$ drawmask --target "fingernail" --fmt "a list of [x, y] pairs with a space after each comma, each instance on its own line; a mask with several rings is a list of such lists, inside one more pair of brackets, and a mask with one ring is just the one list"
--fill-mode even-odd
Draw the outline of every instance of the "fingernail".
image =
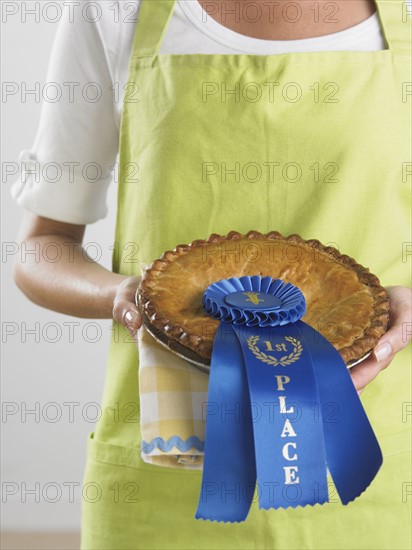
[[377, 348], [374, 352], [374, 354], [376, 358], [379, 362], [383, 361], [389, 358], [392, 352], [392, 347], [390, 343], [389, 342], [385, 342], [377, 347]]
[[138, 315], [135, 311], [131, 310], [129, 311], [127, 311], [125, 315], [125, 320], [128, 325], [134, 327], [137, 320], [138, 319]]

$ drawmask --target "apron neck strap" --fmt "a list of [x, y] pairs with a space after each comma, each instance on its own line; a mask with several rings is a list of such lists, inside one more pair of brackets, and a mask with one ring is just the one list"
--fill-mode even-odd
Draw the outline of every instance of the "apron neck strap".
[[406, 0], [375, 0], [381, 24], [385, 38], [389, 48], [393, 53], [400, 52], [410, 52], [411, 49], [412, 35], [411, 16], [408, 11]]
[[[139, 7], [137, 28], [135, 32], [132, 57], [153, 57], [157, 56], [164, 35], [170, 18], [172, 14], [176, 0], [142, 0]], [[393, 52], [409, 52], [411, 47], [411, 17], [408, 12], [406, 0], [375, 0], [384, 35], [389, 48]]]
[[173, 12], [174, 5], [176, 0], [141, 0], [138, 13], [138, 18], [137, 27], [135, 31], [133, 48], [132, 53], [132, 57], [153, 57], [157, 56], [164, 35], [167, 27], [168, 22]]

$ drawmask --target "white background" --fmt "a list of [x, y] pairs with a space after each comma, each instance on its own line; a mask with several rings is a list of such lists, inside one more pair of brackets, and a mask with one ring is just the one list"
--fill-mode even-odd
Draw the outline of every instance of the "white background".
[[[99, 412], [95, 404], [101, 401], [111, 324], [109, 320], [100, 322], [72, 318], [45, 310], [29, 302], [15, 286], [12, 277], [13, 257], [4, 253], [16, 244], [23, 211], [10, 196], [10, 187], [16, 177], [7, 177], [5, 171], [10, 163], [19, 163], [19, 151], [32, 147], [37, 129], [41, 106], [30, 94], [24, 103], [20, 94], [2, 100], [2, 226], [2, 361], [1, 382], [2, 404], [1, 442], [2, 464], [2, 530], [77, 530], [80, 525], [81, 487], [88, 433], [94, 430], [94, 420]], [[57, 25], [40, 16], [39, 22], [29, 15], [24, 23], [21, 9], [23, 4], [30, 10], [36, 2], [3, 2], [2, 6], [2, 80], [33, 88], [35, 82], [45, 83], [48, 62]], [[88, 226], [84, 243], [97, 242], [101, 248], [103, 265], [110, 266], [116, 209], [116, 185], [112, 184], [108, 197], [109, 215], [104, 221]], [[5, 5], [17, 7], [19, 13], [6, 17]], [[41, 7], [50, 2], [37, 2]], [[70, 328], [66, 323], [78, 323]], [[27, 413], [37, 408], [36, 414]], [[101, 334], [97, 339], [99, 327]]]

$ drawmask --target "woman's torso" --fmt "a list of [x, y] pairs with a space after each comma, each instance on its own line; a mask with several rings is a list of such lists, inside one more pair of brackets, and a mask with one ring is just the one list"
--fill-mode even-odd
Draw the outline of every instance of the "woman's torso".
[[[409, 78], [410, 42], [400, 22], [385, 2], [380, 2], [390, 49], [382, 51], [322, 51], [273, 55], [161, 54], [163, 25], [168, 14], [161, 11], [163, 22], [147, 11], [131, 57], [129, 81], [139, 85], [138, 102], [125, 102], [121, 129], [119, 202], [114, 269], [128, 275], [139, 274], [140, 264], [147, 264], [165, 250], [215, 232], [259, 230], [265, 232], [275, 229], [285, 234], [294, 233], [335, 245], [380, 276], [384, 284], [409, 284], [409, 266], [402, 259], [402, 244], [407, 238], [410, 219], [407, 178], [404, 169], [410, 148], [408, 104], [402, 100], [402, 84]], [[194, 543], [200, 548], [391, 548], [395, 542], [404, 549], [406, 539], [404, 534], [394, 541], [392, 533], [406, 510], [400, 500], [401, 468], [406, 468], [407, 428], [402, 420], [401, 402], [408, 402], [410, 367], [405, 353], [365, 391], [364, 404], [384, 451], [385, 465], [371, 488], [349, 507], [332, 504], [320, 507], [262, 512], [254, 506], [246, 523], [239, 525], [210, 524], [192, 519], [200, 488], [200, 475], [195, 472], [179, 472], [144, 464], [139, 457], [140, 430], [132, 405], [138, 403], [138, 360], [134, 343], [115, 330], [110, 353], [101, 417], [90, 445], [90, 460], [86, 478], [126, 484], [133, 481], [139, 484], [139, 500], [134, 507], [105, 500], [93, 508], [86, 504], [85, 548], [192, 548]], [[130, 254], [130, 242], [138, 245], [137, 264]], [[136, 180], [128, 168], [138, 165]], [[147, 9], [157, 9], [157, 3], [146, 2]], [[396, 223], [388, 219], [388, 205]]]

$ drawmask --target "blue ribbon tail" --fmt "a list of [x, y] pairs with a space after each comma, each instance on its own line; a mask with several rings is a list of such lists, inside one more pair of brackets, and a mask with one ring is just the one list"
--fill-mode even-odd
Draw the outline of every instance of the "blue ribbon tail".
[[250, 416], [250, 401], [241, 348], [230, 323], [221, 322], [216, 333], [212, 355], [206, 413], [207, 418], [205, 440], [204, 463], [201, 492], [195, 519], [236, 522], [244, 521], [248, 514], [253, 498], [256, 481], [256, 471], [253, 438], [253, 429]]
[[383, 460], [381, 450], [375, 435], [364, 410], [347, 368], [340, 355], [329, 341], [307, 324], [297, 320], [296, 325], [302, 333], [304, 339], [309, 347], [318, 388], [323, 425], [327, 463], [342, 503], [346, 504], [353, 500], [366, 490], [378, 472]]
[[322, 424], [314, 413], [313, 406], [319, 399], [310, 353], [304, 344], [298, 353], [299, 357], [291, 364], [282, 366], [274, 364], [273, 357], [265, 351], [264, 343], [280, 349], [285, 345], [284, 335], [299, 338], [299, 332], [291, 323], [285, 327], [257, 327], [233, 326], [241, 344], [245, 362], [254, 420], [253, 425], [255, 445], [259, 507], [264, 509], [293, 507], [318, 504], [322, 504], [328, 501], [326, 466], [326, 457]]

